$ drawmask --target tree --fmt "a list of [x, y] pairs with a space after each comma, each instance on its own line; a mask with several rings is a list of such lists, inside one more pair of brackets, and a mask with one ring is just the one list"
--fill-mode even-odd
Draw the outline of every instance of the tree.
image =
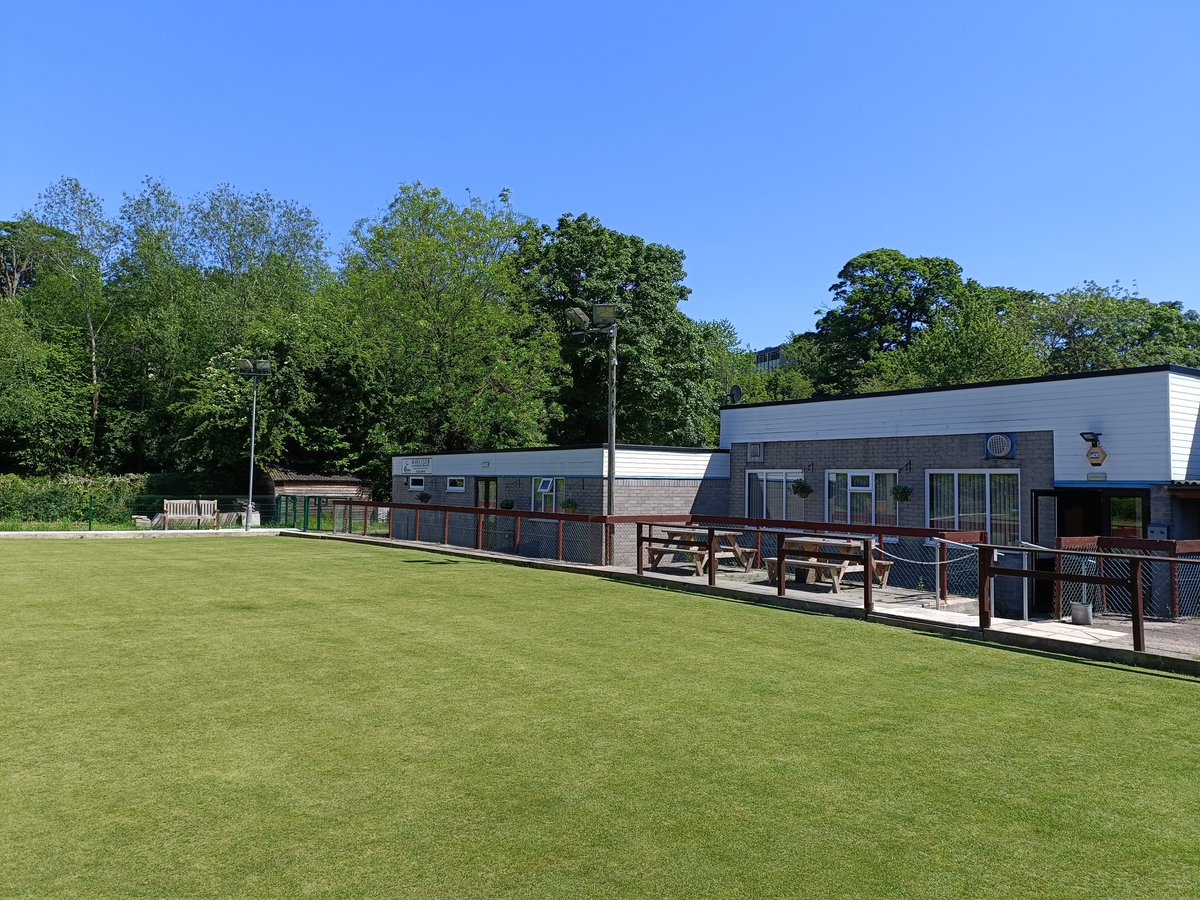
[[399, 452], [526, 446], [542, 443], [556, 411], [551, 398], [559, 343], [544, 314], [530, 305], [515, 283], [512, 254], [531, 223], [512, 212], [506, 191], [493, 203], [471, 196], [465, 204], [454, 204], [437, 189], [403, 184], [382, 217], [357, 224], [344, 258], [340, 295], [355, 314], [352, 339], [381, 374], [375, 386], [387, 411], [386, 426], [374, 436]]
[[838, 281], [830, 287], [836, 305], [828, 309], [817, 323], [816, 334], [820, 349], [821, 362], [817, 386], [822, 393], [849, 393], [856, 389], [862, 367], [876, 355], [907, 347], [921, 330], [929, 325], [937, 311], [947, 305], [962, 287], [961, 268], [952, 259], [931, 257], [910, 258], [893, 249], [878, 249], [852, 258], [839, 272]]
[[567, 312], [572, 307], [587, 311], [596, 302], [615, 303], [618, 311], [618, 438], [627, 443], [698, 445], [712, 440], [717, 398], [712, 387], [713, 364], [704, 330], [678, 308], [688, 297], [681, 251], [609, 229], [589, 215], [562, 215], [555, 226], [525, 233], [519, 260], [523, 282], [531, 302], [550, 316], [556, 327], [570, 377], [559, 382], [558, 399], [565, 416], [550, 435], [557, 444], [592, 443], [606, 440], [608, 342], [580, 333], [577, 321]]
[[1004, 288], [984, 287], [970, 280], [951, 301], [938, 309], [930, 325], [915, 335], [906, 347], [876, 355], [864, 366], [863, 390], [882, 390], [964, 384], [1042, 375], [1047, 371], [1030, 324], [1028, 309], [1040, 296]]
[[1200, 317], [1175, 302], [1158, 303], [1133, 295], [1119, 285], [1104, 287], [1090, 281], [1081, 286], [1058, 292], [1032, 308], [1033, 328], [1053, 373], [1067, 373], [1147, 365], [1170, 362], [1194, 366], [1200, 364]]
[[94, 464], [100, 433], [101, 407], [101, 373], [104, 356], [103, 340], [115, 309], [105, 289], [105, 278], [112, 263], [119, 236], [117, 227], [105, 214], [101, 200], [84, 188], [76, 178], [64, 178], [39, 194], [31, 216], [43, 225], [57, 230], [70, 238], [49, 241], [44, 244], [50, 264], [74, 285], [75, 303], [68, 301], [50, 316], [47, 323], [69, 322], [81, 324], [86, 349], [90, 390], [90, 439], [87, 451], [88, 465]]

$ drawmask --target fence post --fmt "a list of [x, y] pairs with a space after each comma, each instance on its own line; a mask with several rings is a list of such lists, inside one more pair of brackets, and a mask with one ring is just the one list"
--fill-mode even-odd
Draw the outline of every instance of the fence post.
[[604, 527], [604, 554], [605, 564], [613, 567], [615, 558], [615, 531], [616, 525], [608, 522], [606, 516], [606, 523]]
[[[395, 539], [394, 519], [395, 511], [394, 507], [389, 506], [388, 513], [388, 539]], [[306, 512], [306, 523], [307, 521], [307, 510]]]
[[[1180, 613], [1180, 598], [1178, 572], [1178, 563], [1172, 561], [1169, 566], [1170, 608], [1170, 618], [1177, 619]], [[1176, 555], [1176, 551], [1172, 551], [1172, 556]]]
[[557, 557], [559, 561], [563, 561], [563, 541], [564, 523], [562, 518], [559, 518], [557, 522]]
[[[1062, 605], [1062, 581], [1057, 579], [1054, 583], [1054, 597], [1053, 601], [1054, 609], [1054, 615], [1056, 620], [1061, 620], [1063, 616]], [[1055, 573], [1061, 575], [1063, 571], [1062, 561], [1064, 557], [1060, 554], [1055, 554]], [[1061, 542], [1056, 541], [1056, 548], [1061, 549], [1062, 547]]]
[[514, 539], [514, 555], [520, 555], [521, 533], [523, 517], [519, 516], [515, 516]]
[[480, 513], [476, 513], [477, 520], [476, 525], [476, 536], [475, 549], [482, 549], [483, 517]]
[[416, 509], [414, 512], [414, 541], [420, 541], [420, 509]]
[[786, 560], [787, 551], [784, 542], [784, 534], [780, 532], [776, 534], [777, 548], [776, 547], [777, 570], [777, 596], [784, 597], [786, 590], [786, 579], [787, 575]]
[[949, 553], [948, 546], [944, 540], [938, 540], [938, 604], [934, 604], [939, 607], [948, 605], [948, 573]]
[[1132, 557], [1129, 562], [1130, 568], [1130, 589], [1132, 602], [1133, 636], [1134, 650], [1138, 652], [1145, 652], [1144, 615], [1142, 589], [1142, 559], [1138, 557]]
[[364, 510], [363, 537], [368, 534], [369, 515], [370, 506], [366, 503], [363, 504]]
[[979, 628], [983, 629], [991, 628], [990, 594], [990, 590], [992, 574], [992, 551], [989, 547], [981, 546], [977, 548], [978, 560], [978, 593]]
[[708, 582], [709, 586], [715, 586], [717, 565], [716, 548], [715, 529], [710, 526], [707, 530], [708, 571]]
[[311, 497], [305, 494], [303, 505], [303, 519], [302, 530], [306, 533], [309, 529], [310, 502]]
[[872, 539], [865, 537], [862, 541], [862, 547], [864, 571], [864, 619], [869, 619], [873, 611], [873, 599], [874, 563]]
[[636, 542], [637, 557], [636, 566], [636, 571], [639, 576], [644, 575], [643, 552], [644, 539], [643, 528], [643, 523], [637, 521], [636, 526], [637, 537]]
[[89, 494], [88, 521], [88, 530], [89, 532], [93, 530], [94, 509], [94, 499], [93, 495]]
[[756, 567], [762, 566], [762, 530], [760, 526], [756, 531], [755, 563]]
[[319, 495], [316, 499], [316, 530], [321, 531], [323, 527], [323, 518], [322, 499]]

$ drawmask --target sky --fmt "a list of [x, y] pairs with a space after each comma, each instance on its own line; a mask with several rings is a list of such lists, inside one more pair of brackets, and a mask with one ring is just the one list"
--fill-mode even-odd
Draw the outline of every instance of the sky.
[[1, 80], [7, 127], [0, 149], [0, 218], [30, 207], [39, 192], [64, 175], [77, 177], [114, 212], [151, 175], [185, 197], [224, 183], [308, 205], [338, 249], [356, 220], [379, 214], [404, 181], [437, 186], [453, 198], [492, 197], [508, 187], [516, 210], [551, 224], [561, 213], [589, 213], [609, 227], [684, 250], [693, 318], [731, 320], [745, 344], [759, 348], [813, 327], [842, 265], [860, 253], [886, 246], [912, 256], [950, 256], [980, 283], [1054, 292], [1090, 279], [1200, 309], [1200, 279], [1196, 278], [1200, 201], [1200, 4], [1191, 0], [973, 3], [969, 2], [507, 3], [354, 2], [56, 3], [9, 3]]

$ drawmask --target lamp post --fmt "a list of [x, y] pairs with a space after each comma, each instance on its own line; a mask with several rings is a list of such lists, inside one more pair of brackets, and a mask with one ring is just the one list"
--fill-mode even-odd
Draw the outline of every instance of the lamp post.
[[250, 450], [248, 499], [247, 507], [244, 523], [244, 527], [246, 531], [250, 530], [253, 508], [253, 492], [255, 457], [256, 427], [257, 395], [259, 379], [272, 375], [272, 367], [269, 360], [261, 359], [252, 363], [247, 359], [242, 359], [239, 364], [239, 374], [252, 380], [252, 420]]
[[[580, 309], [573, 307], [569, 309], [570, 314], [583, 326], [583, 330], [573, 333], [578, 335], [587, 334], [606, 334], [610, 337], [608, 368], [607, 439], [606, 514], [611, 517], [615, 515], [615, 465], [616, 443], [616, 387], [617, 365], [617, 309], [614, 303], [593, 303], [590, 317]], [[612, 536], [614, 527], [610, 522], [607, 526], [609, 538], [607, 542], [606, 564], [612, 564]]]

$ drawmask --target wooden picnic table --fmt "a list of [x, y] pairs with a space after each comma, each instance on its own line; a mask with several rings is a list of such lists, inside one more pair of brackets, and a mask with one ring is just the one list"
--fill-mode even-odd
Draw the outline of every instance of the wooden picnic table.
[[[843, 576], [852, 573], [865, 573], [864, 564], [848, 559], [832, 559], [822, 558], [822, 554], [839, 553], [862, 553], [862, 540], [818, 535], [796, 535], [783, 538], [783, 548], [787, 552], [786, 569], [803, 571], [806, 583], [815, 583], [828, 578], [833, 594], [839, 593]], [[870, 559], [871, 577], [882, 587], [886, 587], [892, 562]], [[765, 559], [769, 581], [774, 581], [778, 575], [779, 561], [776, 556]], [[792, 556], [791, 551], [797, 551], [799, 555]]]
[[[657, 568], [663, 557], [679, 554], [691, 557], [698, 578], [707, 569], [709, 562], [708, 529], [672, 526], [664, 528], [664, 537], [651, 536], [658, 546], [647, 545], [647, 554], [652, 568]], [[717, 566], [721, 558], [734, 558], [746, 573], [750, 571], [756, 555], [754, 549], [742, 547], [739, 542], [742, 531], [724, 530], [713, 530], [713, 536], [716, 549]]]

